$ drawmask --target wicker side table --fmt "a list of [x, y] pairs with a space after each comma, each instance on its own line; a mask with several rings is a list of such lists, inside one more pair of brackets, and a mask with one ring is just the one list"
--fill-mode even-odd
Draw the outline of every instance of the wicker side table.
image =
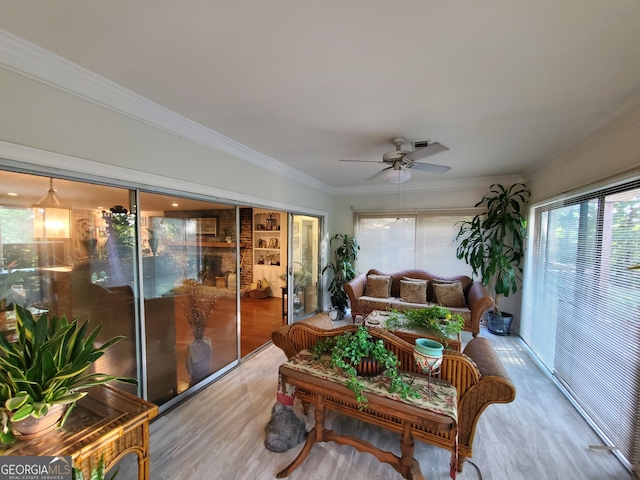
[[89, 478], [92, 468], [97, 465], [101, 455], [104, 454], [105, 468], [108, 472], [125, 454], [133, 452], [138, 456], [138, 480], [149, 480], [149, 421], [157, 415], [158, 406], [108, 385], [90, 388], [88, 395], [79, 401], [63, 428], [58, 428], [44, 435], [28, 441], [16, 441], [13, 445], [0, 447], [0, 454], [19, 456], [71, 456], [74, 465], [82, 470], [85, 478]]

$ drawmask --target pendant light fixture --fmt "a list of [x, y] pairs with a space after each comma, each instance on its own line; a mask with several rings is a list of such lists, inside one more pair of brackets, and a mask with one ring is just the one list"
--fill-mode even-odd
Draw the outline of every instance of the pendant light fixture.
[[34, 237], [38, 239], [55, 239], [70, 238], [70, 216], [71, 206], [63, 205], [53, 187], [53, 179], [50, 177], [50, 184], [46, 195], [38, 202], [32, 205], [34, 214]]

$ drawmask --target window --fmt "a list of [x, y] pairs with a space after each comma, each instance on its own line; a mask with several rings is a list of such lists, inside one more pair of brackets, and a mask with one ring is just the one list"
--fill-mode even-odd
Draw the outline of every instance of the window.
[[573, 197], [569, 196], [559, 201], [532, 209], [532, 222], [530, 230], [530, 250], [525, 271], [522, 326], [521, 335], [609, 442], [618, 448], [618, 454], [632, 464], [638, 461], [638, 437], [640, 432], [639, 407], [640, 388], [637, 381], [640, 370], [640, 270], [631, 269], [640, 264], [640, 180]]
[[356, 237], [361, 247], [358, 263], [358, 270], [363, 273], [373, 268], [386, 272], [395, 272], [401, 270], [414, 268], [423, 269], [441, 276], [471, 274], [471, 270], [465, 262], [456, 258], [457, 245], [454, 240], [458, 230], [457, 222], [471, 219], [472, 213], [466, 210], [449, 212], [427, 211], [410, 214], [386, 214], [364, 213], [356, 215]]
[[407, 215], [403, 216], [394, 215], [390, 216], [377, 215], [369, 216], [363, 216], [359, 218], [356, 236], [361, 248], [358, 260], [358, 270], [365, 273], [372, 267], [384, 272], [392, 272], [405, 269], [414, 268], [415, 262], [415, 234], [416, 216]]

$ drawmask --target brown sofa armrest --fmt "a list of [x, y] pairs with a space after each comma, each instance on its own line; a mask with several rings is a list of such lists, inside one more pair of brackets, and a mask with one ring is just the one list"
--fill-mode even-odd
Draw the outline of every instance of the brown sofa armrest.
[[362, 315], [363, 313], [358, 310], [358, 305], [357, 301], [359, 297], [364, 296], [366, 288], [367, 280], [367, 273], [361, 273], [354, 278], [343, 286], [344, 291], [346, 292], [349, 298], [351, 308], [352, 318], [355, 320], [356, 315]]
[[470, 456], [476, 425], [481, 414], [487, 406], [493, 403], [509, 403], [515, 399], [516, 391], [493, 346], [486, 338], [477, 337], [471, 340], [463, 351], [477, 366], [480, 376], [479, 382], [467, 391], [459, 400], [459, 439], [461, 450], [461, 455]]
[[480, 320], [482, 315], [485, 311], [493, 306], [493, 301], [488, 292], [487, 288], [480, 282], [473, 282], [469, 288], [466, 297], [466, 301], [468, 306], [471, 311], [471, 327], [470, 331], [472, 332], [474, 337], [480, 332]]

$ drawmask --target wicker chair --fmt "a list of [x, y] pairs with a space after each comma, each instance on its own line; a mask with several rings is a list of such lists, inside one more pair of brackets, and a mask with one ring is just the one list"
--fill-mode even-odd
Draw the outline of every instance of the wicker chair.
[[[452, 383], [458, 389], [458, 462], [455, 468], [461, 472], [464, 460], [473, 456], [472, 446], [477, 422], [481, 414], [487, 406], [493, 403], [509, 403], [515, 399], [515, 389], [490, 342], [486, 338], [476, 337], [469, 342], [463, 353], [445, 350], [440, 377]], [[317, 327], [312, 324], [300, 322], [278, 328], [272, 334], [273, 343], [283, 350], [288, 359], [302, 350], [312, 347], [318, 340], [355, 330], [357, 326], [351, 325], [329, 330]], [[383, 339], [387, 348], [396, 354], [400, 362], [400, 368], [405, 371], [418, 372], [413, 355], [413, 345], [384, 330], [372, 328], [370, 332], [375, 337]], [[415, 438], [451, 451], [453, 456], [455, 441], [454, 432], [437, 433], [417, 426], [412, 430]], [[374, 423], [384, 423], [374, 419]]]

